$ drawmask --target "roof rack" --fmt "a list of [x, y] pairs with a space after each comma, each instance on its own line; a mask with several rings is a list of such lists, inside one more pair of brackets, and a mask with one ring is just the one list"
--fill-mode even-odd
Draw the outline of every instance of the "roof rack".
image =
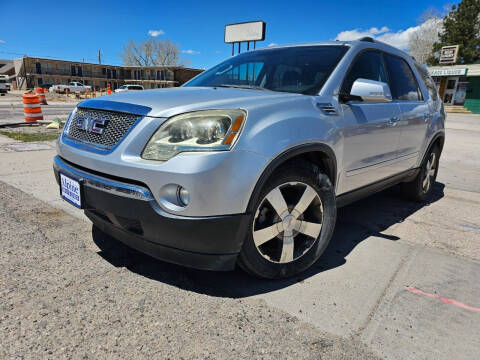
[[357, 40], [360, 41], [369, 42], [374, 43], [375, 41], [372, 37], [367, 36], [363, 37]]

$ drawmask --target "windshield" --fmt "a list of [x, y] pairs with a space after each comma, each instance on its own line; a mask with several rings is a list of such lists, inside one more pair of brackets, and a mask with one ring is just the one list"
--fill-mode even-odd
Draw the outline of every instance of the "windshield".
[[348, 48], [340, 45], [327, 45], [323, 46], [302, 46], [274, 49], [268, 49], [244, 53], [225, 61], [201, 74], [183, 86], [189, 87], [225, 87], [248, 88], [313, 95], [317, 94], [337, 64]]

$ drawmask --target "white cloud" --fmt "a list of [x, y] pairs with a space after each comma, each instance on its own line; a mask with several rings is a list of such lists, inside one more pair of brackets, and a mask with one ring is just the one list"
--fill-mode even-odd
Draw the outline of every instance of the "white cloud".
[[187, 54], [198, 54], [201, 52], [190, 49], [186, 49], [188, 50], [183, 50], [180, 52]]
[[0, 40], [0, 43], [5, 43], [7, 41], [3, 40]]
[[374, 27], [365, 30], [357, 29], [343, 31], [338, 34], [335, 39], [341, 41], [356, 40], [362, 37], [366, 36], [370, 36], [381, 41], [403, 50], [408, 50], [408, 40], [410, 35], [418, 31], [424, 24], [418, 26], [410, 27], [404, 30], [400, 30], [396, 32], [391, 31], [388, 27], [384, 26], [380, 28]]
[[165, 34], [166, 33], [162, 30], [149, 30], [148, 32], [148, 36], [149, 35], [153, 37], [157, 37], [157, 36]]
[[269, 46], [267, 47], [271, 47], [279, 45], [276, 43], [271, 43], [267, 45]]

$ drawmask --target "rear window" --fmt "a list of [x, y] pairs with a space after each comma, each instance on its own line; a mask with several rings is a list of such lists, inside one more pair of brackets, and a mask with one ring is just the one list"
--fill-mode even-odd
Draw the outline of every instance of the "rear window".
[[423, 99], [416, 79], [412, 71], [406, 61], [402, 58], [387, 54], [384, 54], [384, 56], [390, 81], [390, 85], [393, 99], [398, 100], [418, 101]]
[[422, 78], [428, 91], [430, 97], [433, 101], [437, 101], [438, 100], [438, 96], [437, 89], [435, 83], [431, 77], [430, 76], [427, 70], [421, 66], [416, 64], [416, 67]]

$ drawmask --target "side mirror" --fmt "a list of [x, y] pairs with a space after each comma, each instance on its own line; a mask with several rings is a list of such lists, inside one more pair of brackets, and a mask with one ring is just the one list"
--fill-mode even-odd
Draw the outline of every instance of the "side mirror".
[[392, 100], [391, 92], [388, 84], [383, 82], [359, 78], [353, 84], [350, 92], [350, 96], [355, 97], [361, 98], [362, 101], [370, 103], [381, 102], [391, 102]]

